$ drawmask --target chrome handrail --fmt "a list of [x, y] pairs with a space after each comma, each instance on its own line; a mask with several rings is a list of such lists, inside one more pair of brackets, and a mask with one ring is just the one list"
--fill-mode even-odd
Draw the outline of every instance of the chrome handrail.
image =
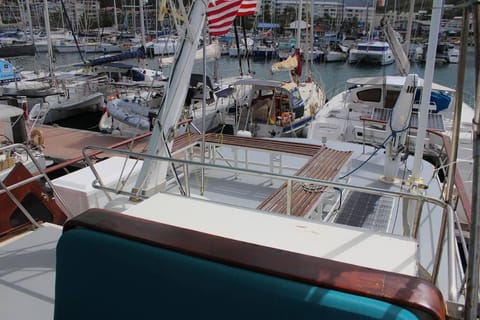
[[[419, 194], [415, 194], [398, 191], [389, 191], [370, 187], [350, 185], [343, 183], [299, 176], [294, 176], [285, 174], [261, 171], [247, 168], [236, 168], [224, 165], [208, 163], [203, 163], [195, 161], [146, 154], [125, 150], [112, 150], [106, 147], [94, 146], [85, 146], [82, 151], [86, 161], [95, 176], [92, 187], [105, 191], [144, 199], [149, 198], [137, 190], [133, 192], [122, 191], [108, 187], [103, 184], [99, 175], [94, 167], [94, 163], [88, 157], [88, 150], [95, 150], [118, 154], [135, 158], [144, 158], [160, 161], [167, 161], [171, 163], [187, 167], [191, 165], [205, 169], [214, 169], [260, 176], [272, 179], [285, 180], [290, 187], [295, 182], [320, 185], [333, 188], [364, 192], [370, 194], [393, 197], [394, 198], [416, 200], [423, 204], [426, 202], [443, 208], [442, 213], [443, 219], [446, 223], [442, 226], [448, 230], [441, 230], [440, 235], [439, 244], [443, 242], [443, 235], [446, 234], [447, 238], [448, 261], [449, 275], [449, 298], [456, 301], [458, 296], [456, 276], [455, 233], [454, 212], [451, 206], [440, 199], [434, 198]], [[435, 252], [433, 271], [431, 276], [431, 280], [434, 284], [437, 279], [439, 266], [441, 257], [441, 248], [440, 244]], [[422, 211], [420, 207], [418, 211]]]
[[61, 201], [61, 199], [58, 194], [56, 194], [52, 183], [50, 179], [45, 172], [42, 166], [40, 165], [35, 156], [32, 152], [26, 145], [18, 143], [13, 144], [0, 147], [0, 152], [11, 151], [17, 149], [22, 149], [26, 152], [27, 156], [31, 159], [39, 174], [23, 180], [14, 184], [7, 186], [0, 180], [0, 195], [6, 193], [9, 197], [21, 211], [25, 216], [34, 226], [38, 228], [40, 226], [31, 215], [28, 211], [15, 196], [12, 192], [12, 190], [27, 184], [34, 181], [44, 178], [46, 182], [52, 189], [55, 195], [59, 200], [62, 205], [65, 214], [68, 214], [66, 207]]

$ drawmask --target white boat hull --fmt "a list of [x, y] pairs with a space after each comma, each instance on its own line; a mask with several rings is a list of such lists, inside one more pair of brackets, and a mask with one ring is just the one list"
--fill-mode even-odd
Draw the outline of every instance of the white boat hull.
[[44, 123], [51, 123], [69, 118], [87, 112], [94, 112], [102, 110], [104, 102], [104, 94], [97, 92], [78, 99], [71, 99], [57, 103], [39, 103], [33, 106], [33, 107], [29, 114], [29, 118], [30, 122], [43, 124]]

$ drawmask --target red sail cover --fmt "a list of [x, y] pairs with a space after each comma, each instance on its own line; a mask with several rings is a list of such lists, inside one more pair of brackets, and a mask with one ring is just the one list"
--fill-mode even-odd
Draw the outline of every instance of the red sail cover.
[[302, 72], [302, 61], [300, 49], [296, 48], [294, 54], [292, 54], [296, 57], [297, 61], [297, 67], [291, 71], [291, 74], [294, 76], [301, 76]]
[[212, 36], [219, 36], [227, 34], [230, 30], [234, 20], [241, 6], [242, 0], [217, 0], [213, 2], [210, 2], [207, 11], [207, 17], [209, 33]]

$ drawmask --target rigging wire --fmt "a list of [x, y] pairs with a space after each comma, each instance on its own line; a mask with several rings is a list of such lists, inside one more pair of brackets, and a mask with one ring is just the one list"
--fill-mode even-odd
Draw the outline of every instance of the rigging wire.
[[[171, 166], [179, 188], [180, 193], [182, 196], [186, 196], [186, 193], [180, 180], [179, 177], [178, 173], [174, 164], [172, 163], [171, 162]], [[162, 132], [163, 139], [168, 155], [169, 158], [172, 158], [172, 155], [169, 147], [164, 133]]]
[[71, 31], [79, 54], [81, 59], [84, 64], [88, 64], [87, 63], [80, 49], [79, 45], [78, 40], [75, 33], [73, 29], [73, 26], [69, 17], [63, 0], [60, 0], [62, 7], [64, 15], [67, 21], [67, 23]]

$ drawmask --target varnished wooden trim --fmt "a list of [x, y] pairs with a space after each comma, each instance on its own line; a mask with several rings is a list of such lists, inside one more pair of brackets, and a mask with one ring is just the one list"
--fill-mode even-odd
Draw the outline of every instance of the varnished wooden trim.
[[23, 224], [19, 226], [12, 228], [2, 232], [0, 232], [0, 243], [6, 240], [14, 237], [20, 234], [22, 234], [26, 232], [34, 230], [34, 226], [30, 223], [26, 223], [28, 224]]
[[[50, 213], [52, 216], [52, 223], [61, 225], [65, 222], [67, 218], [65, 214], [56, 203], [53, 197], [46, 193], [39, 181], [31, 181], [31, 182], [14, 189], [11, 191], [18, 201], [22, 202], [25, 197], [30, 194], [36, 197]], [[10, 219], [13, 213], [17, 210], [17, 206], [5, 192], [0, 197], [1, 208], [0, 213], [0, 232], [7, 233], [12, 228], [10, 224]], [[17, 163], [5, 179], [3, 183], [7, 186], [10, 186], [18, 182], [23, 181], [33, 176], [22, 163]], [[34, 212], [30, 213], [35, 216]]]
[[[336, 176], [351, 157], [353, 151], [340, 151], [328, 148], [322, 148], [301, 168], [293, 175], [307, 177], [323, 180], [332, 180]], [[292, 197], [291, 215], [300, 216], [305, 216], [312, 211], [326, 187], [317, 185], [314, 191], [306, 188], [304, 183], [297, 182], [293, 182], [291, 187]], [[271, 194], [261, 203], [257, 207], [257, 209], [270, 212], [287, 214], [287, 191], [288, 187], [287, 183], [283, 183], [280, 187]], [[324, 164], [320, 167], [318, 163]]]
[[66, 222], [64, 232], [76, 228], [87, 228], [155, 246], [160, 247], [254, 271], [314, 285], [319, 287], [328, 288], [385, 301], [414, 310], [420, 310], [428, 314], [434, 319], [445, 319], [446, 313], [443, 297], [439, 290], [428, 281], [405, 275], [371, 269], [334, 261], [252, 244], [150, 221], [100, 209], [92, 209]]

